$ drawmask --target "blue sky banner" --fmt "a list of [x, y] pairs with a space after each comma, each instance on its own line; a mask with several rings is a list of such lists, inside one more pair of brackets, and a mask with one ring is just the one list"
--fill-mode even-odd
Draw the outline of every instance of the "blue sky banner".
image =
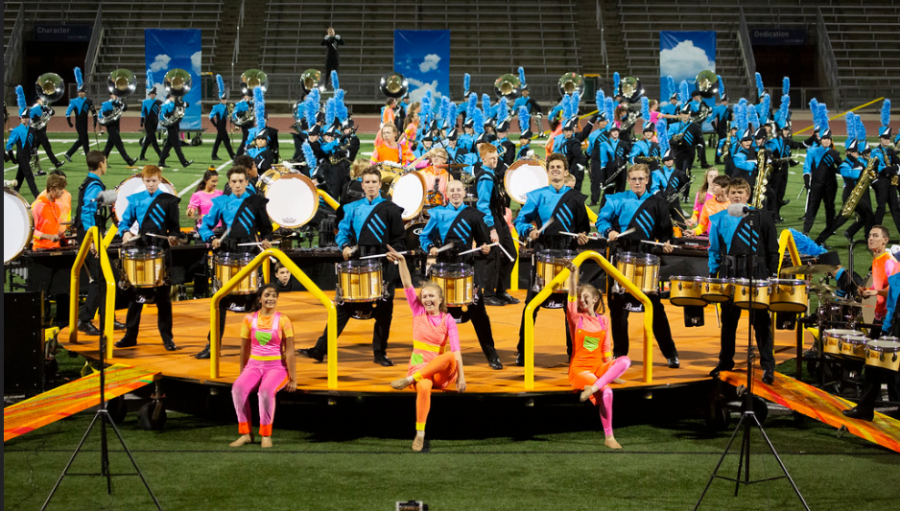
[[[695, 88], [696, 76], [705, 69], [715, 72], [716, 36], [716, 31], [660, 31], [660, 65], [661, 83], [664, 83], [665, 77], [671, 75], [677, 87], [683, 80], [687, 80], [692, 92]], [[711, 115], [703, 125], [704, 132], [711, 130]], [[710, 106], [715, 107], [717, 97], [703, 100]], [[727, 82], [725, 86], [727, 91]]]
[[411, 101], [420, 101], [425, 94], [427, 90], [432, 90], [435, 100], [435, 105], [440, 105], [440, 96], [450, 94], [450, 30], [394, 30], [394, 71], [402, 74], [408, 79]]
[[186, 70], [191, 74], [192, 82], [192, 89], [184, 98], [189, 105], [180, 126], [182, 130], [201, 128], [201, 79], [200, 75], [202, 59], [201, 40], [201, 29], [145, 29], [145, 46], [146, 70], [133, 70], [137, 74], [150, 69], [153, 73], [154, 83], [159, 93], [158, 99], [164, 100], [165, 90], [163, 83], [165, 74], [170, 70], [178, 68]]

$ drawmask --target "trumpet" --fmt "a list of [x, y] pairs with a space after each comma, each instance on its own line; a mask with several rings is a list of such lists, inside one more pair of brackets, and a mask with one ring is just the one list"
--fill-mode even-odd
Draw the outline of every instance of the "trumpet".
[[[136, 80], [133, 74], [130, 70], [122, 68], [111, 72], [107, 82], [109, 93], [115, 95], [120, 99], [133, 93], [136, 88]], [[122, 103], [118, 101], [111, 115], [103, 116], [99, 119], [99, 123], [105, 126], [117, 122], [120, 118], [124, 110], [122, 106], [118, 106]]]

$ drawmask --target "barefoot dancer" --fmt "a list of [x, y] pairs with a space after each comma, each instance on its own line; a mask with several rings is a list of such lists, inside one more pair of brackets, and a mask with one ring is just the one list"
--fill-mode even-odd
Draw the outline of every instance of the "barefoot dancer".
[[626, 355], [613, 359], [607, 318], [596, 313], [598, 308], [602, 306], [600, 294], [596, 288], [589, 284], [578, 285], [577, 269], [571, 268], [572, 272], [569, 282], [568, 311], [569, 328], [573, 335], [573, 351], [569, 368], [569, 382], [577, 389], [583, 389], [580, 396], [581, 401], [591, 400], [599, 409], [599, 413], [606, 438], [604, 444], [611, 449], [621, 449], [621, 445], [614, 438], [612, 426], [612, 406], [613, 394], [609, 384], [622, 375], [631, 366], [631, 361]]
[[261, 447], [265, 448], [272, 447], [271, 435], [275, 408], [275, 394], [286, 386], [289, 392], [296, 391], [296, 380], [294, 358], [294, 341], [292, 324], [288, 317], [275, 311], [279, 293], [275, 285], [270, 283], [260, 288], [257, 294], [257, 312], [247, 315], [242, 323], [241, 373], [233, 385], [232, 394], [238, 418], [241, 437], [229, 445], [236, 448], [254, 440], [251, 431], [251, 415], [249, 396], [251, 392], [258, 389], [260, 423]]
[[395, 380], [390, 385], [395, 389], [400, 390], [409, 386], [414, 386], [417, 392], [416, 413], [416, 437], [411, 448], [415, 451], [421, 451], [424, 445], [425, 425], [430, 408], [432, 388], [445, 389], [456, 380], [458, 392], [465, 392], [466, 386], [456, 323], [448, 313], [441, 288], [430, 282], [424, 284], [421, 293], [421, 297], [417, 297], [404, 256], [388, 246], [388, 259], [399, 263], [400, 274], [406, 296], [413, 313], [413, 326], [414, 350], [410, 359], [407, 377]]

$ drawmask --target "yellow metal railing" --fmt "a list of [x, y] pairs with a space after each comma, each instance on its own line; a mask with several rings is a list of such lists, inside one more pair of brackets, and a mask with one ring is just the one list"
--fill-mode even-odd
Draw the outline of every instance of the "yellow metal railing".
[[[337, 314], [334, 304], [293, 261], [280, 250], [276, 249], [267, 249], [258, 254], [248, 265], [243, 268], [217, 291], [210, 302], [210, 378], [216, 378], [220, 377], [220, 357], [219, 302], [248, 275], [273, 257], [290, 270], [291, 274], [325, 306], [328, 314], [327, 324], [328, 330], [328, 389], [337, 389]], [[268, 281], [266, 274], [267, 263], [264, 267], [264, 279]]]
[[336, 210], [340, 207], [339, 201], [337, 201], [326, 192], [318, 188], [317, 194], [326, 201], [326, 203]]
[[[516, 254], [516, 258], [511, 275], [511, 284], [510, 289], [517, 292], [519, 289], [519, 243], [514, 243]], [[597, 220], [597, 213], [593, 212], [586, 204], [585, 206], [591, 225], [595, 224]], [[517, 241], [519, 237], [517, 232], [513, 225], [510, 225], [511, 234], [513, 239]]]
[[[81, 243], [71, 270], [70, 289], [69, 342], [78, 343], [78, 320], [79, 310], [78, 303], [80, 287], [80, 272], [91, 246], [96, 244], [100, 261], [102, 276], [106, 286], [104, 329], [106, 357], [111, 358], [113, 354], [113, 341], [116, 281], [109, 260], [107, 249], [117, 230], [113, 225], [102, 240], [100, 237], [98, 228], [94, 226], [89, 229]], [[94, 279], [100, 279], [101, 275], [90, 275]]]
[[[652, 384], [652, 365], [653, 333], [652, 325], [654, 312], [652, 304], [647, 296], [620, 272], [605, 258], [595, 251], [585, 251], [576, 256], [572, 263], [577, 269], [583, 262], [589, 259], [598, 263], [606, 272], [644, 305], [644, 353], [643, 382]], [[543, 301], [549, 297], [554, 287], [564, 283], [570, 276], [571, 272], [567, 267], [551, 281], [545, 284], [544, 288], [527, 304], [524, 315], [525, 327], [524, 333], [525, 383], [525, 390], [529, 391], [534, 390], [534, 311]]]
[[778, 252], [779, 256], [778, 273], [780, 274], [783, 263], [785, 251], [789, 252], [792, 263], [792, 265], [797, 266], [801, 264], [800, 256], [791, 232], [786, 229], [782, 231], [779, 240], [779, 247]]

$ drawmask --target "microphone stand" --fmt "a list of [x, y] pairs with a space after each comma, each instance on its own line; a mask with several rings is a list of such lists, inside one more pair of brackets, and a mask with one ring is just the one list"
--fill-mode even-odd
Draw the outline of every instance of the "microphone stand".
[[[747, 333], [747, 380], [743, 395], [744, 401], [741, 417], [723, 453], [699, 499], [694, 509], [698, 510], [714, 479], [718, 478], [734, 482], [735, 486], [734, 496], [737, 497], [741, 484], [747, 485], [787, 478], [806, 511], [810, 509], [784, 464], [770, 439], [766, 434], [752, 407], [753, 403], [752, 387], [753, 383], [753, 365], [755, 357], [752, 339], [755, 313], [754, 304], [754, 274], [756, 269], [758, 253], [763, 240], [761, 230], [762, 219], [761, 211], [756, 209], [749, 209], [747, 216], [751, 233], [751, 247], [749, 277], [750, 303]], [[750, 436], [751, 430], [754, 424], [759, 431], [785, 475], [754, 480], [750, 480]], [[741, 429], [743, 433], [736, 478], [717, 475], [736, 437]], [[755, 231], [753, 214], [759, 215], [759, 232]], [[754, 250], [752, 246], [752, 236], [755, 232], [758, 236], [758, 241]]]

